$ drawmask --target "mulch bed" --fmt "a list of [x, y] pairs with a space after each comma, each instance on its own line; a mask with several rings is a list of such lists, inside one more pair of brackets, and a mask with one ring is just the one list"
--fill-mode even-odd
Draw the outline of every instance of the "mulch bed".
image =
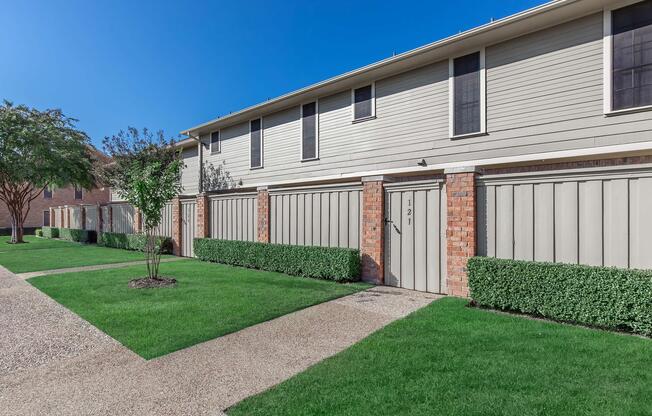
[[176, 286], [177, 280], [173, 278], [160, 277], [155, 279], [148, 278], [144, 278], [134, 279], [129, 281], [128, 286], [135, 289], [152, 288], [168, 287], [172, 287]]

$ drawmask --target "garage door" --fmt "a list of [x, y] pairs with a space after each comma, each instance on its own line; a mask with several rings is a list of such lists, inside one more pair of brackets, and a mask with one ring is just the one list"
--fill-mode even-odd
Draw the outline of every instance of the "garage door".
[[442, 182], [427, 181], [386, 185], [385, 236], [386, 251], [385, 280], [386, 285], [434, 293], [446, 293], [446, 255], [445, 234], [446, 222], [445, 211], [446, 203], [444, 186]]
[[182, 233], [181, 256], [188, 257], [194, 257], [194, 248], [193, 248], [196, 229], [196, 200], [181, 201], [182, 227]]

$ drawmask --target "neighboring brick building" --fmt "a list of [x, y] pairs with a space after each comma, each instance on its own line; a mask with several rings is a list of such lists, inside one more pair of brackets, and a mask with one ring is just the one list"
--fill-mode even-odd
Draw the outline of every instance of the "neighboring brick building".
[[[80, 190], [76, 192], [74, 187], [56, 189], [51, 192], [44, 192], [31, 203], [30, 211], [24, 225], [27, 230], [47, 225], [49, 225], [49, 208], [54, 206], [88, 204], [106, 203], [110, 201], [110, 188], [104, 188], [94, 189], [90, 191], [84, 190]], [[11, 227], [11, 219], [7, 207], [4, 203], [0, 203], [0, 232]]]

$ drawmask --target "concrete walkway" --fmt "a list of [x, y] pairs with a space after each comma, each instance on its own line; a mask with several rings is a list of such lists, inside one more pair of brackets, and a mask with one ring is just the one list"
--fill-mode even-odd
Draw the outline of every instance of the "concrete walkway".
[[221, 411], [249, 396], [265, 390], [344, 349], [391, 322], [432, 302], [437, 296], [383, 287], [379, 287], [318, 305], [149, 361], [144, 360], [0, 266], [0, 392], [0, 415], [220, 415]]
[[[127, 267], [137, 265], [144, 265], [147, 261], [141, 260], [137, 261], [103, 264], [99, 265], [83, 266], [68, 268], [31, 272], [17, 274], [16, 276], [24, 280], [34, 277], [66, 273], [99, 270]], [[161, 263], [173, 262], [176, 261], [186, 260], [189, 258], [181, 257], [161, 258]]]

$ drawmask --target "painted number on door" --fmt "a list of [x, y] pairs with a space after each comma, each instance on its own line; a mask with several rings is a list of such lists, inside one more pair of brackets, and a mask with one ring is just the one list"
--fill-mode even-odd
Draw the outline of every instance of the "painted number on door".
[[410, 226], [412, 225], [412, 200], [413, 199], [409, 198], [407, 200], [407, 210], [406, 214], [407, 218], [407, 225]]

